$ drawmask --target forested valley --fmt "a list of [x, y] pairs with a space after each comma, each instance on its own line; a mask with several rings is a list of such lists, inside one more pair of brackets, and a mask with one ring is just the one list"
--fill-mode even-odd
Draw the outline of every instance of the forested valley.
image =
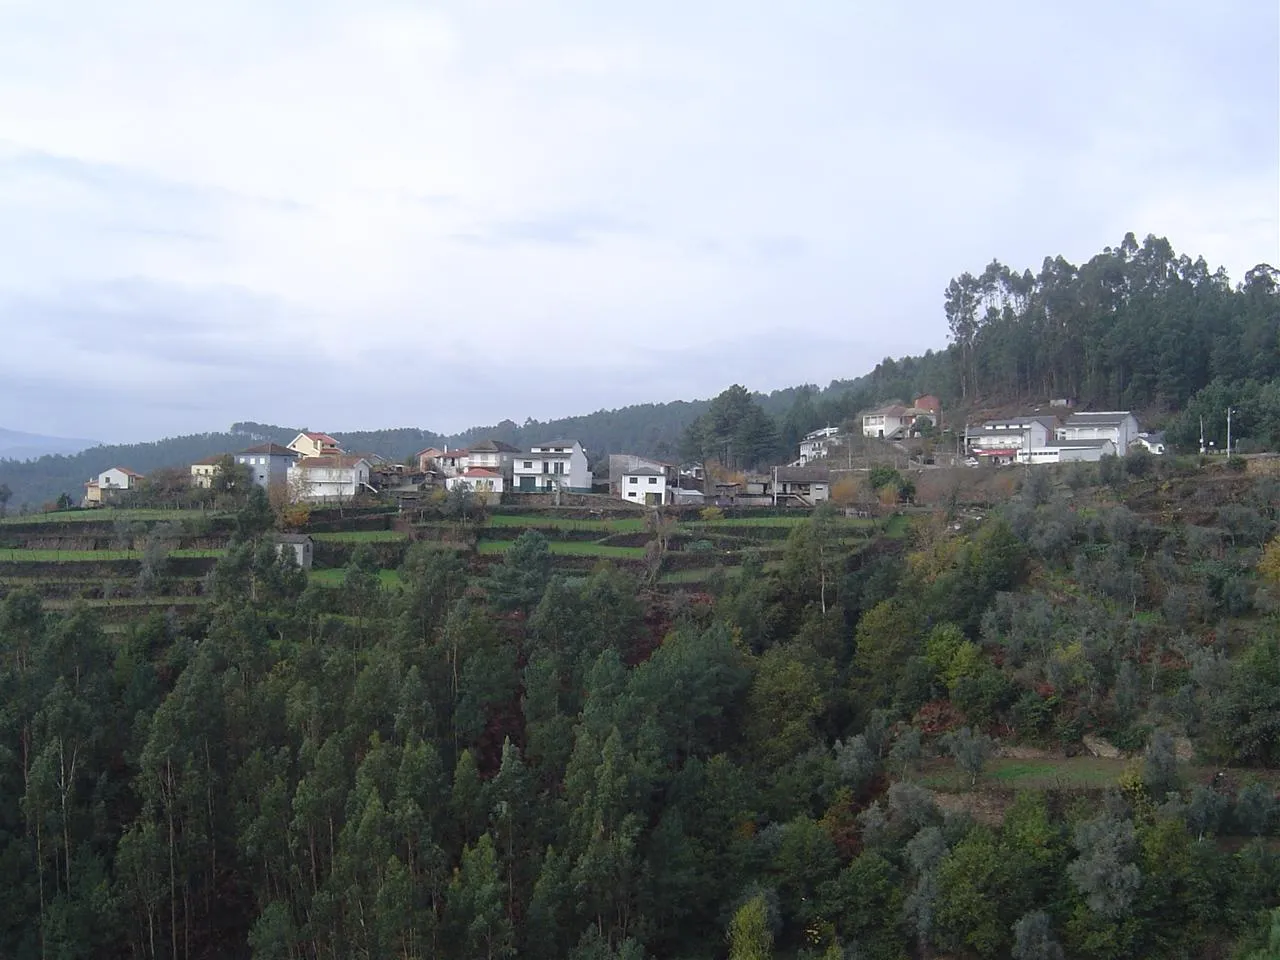
[[[1207, 439], [1224, 448], [1226, 408], [1234, 407], [1233, 438], [1242, 453], [1280, 449], [1280, 272], [1261, 263], [1234, 284], [1225, 272], [1174, 251], [1167, 240], [1148, 236], [1141, 244], [1131, 234], [1078, 267], [1061, 257], [1046, 257], [1038, 272], [1020, 271], [995, 261], [976, 274], [966, 271], [946, 286], [937, 336], [949, 346], [920, 356], [883, 360], [866, 376], [752, 394], [759, 411], [746, 419], [738, 447], [750, 450], [752, 463], [788, 462], [799, 439], [815, 428], [844, 423], [874, 405], [927, 393], [941, 397], [949, 424], [986, 410], [1040, 406], [1054, 398], [1069, 399], [1083, 409], [1131, 409], [1185, 452], [1198, 447], [1202, 416]], [[401, 460], [432, 444], [465, 445], [489, 437], [524, 447], [557, 436], [578, 438], [596, 459], [619, 451], [671, 459], [701, 446], [688, 430], [711, 411], [710, 400], [644, 404], [553, 420], [506, 421], [448, 436], [417, 428], [340, 432], [331, 424], [309, 424], [334, 433], [346, 449]], [[225, 433], [200, 434], [143, 444], [96, 447], [73, 456], [47, 456], [31, 462], [0, 461], [0, 487], [10, 491], [10, 509], [36, 509], [65, 493], [78, 501], [85, 479], [118, 464], [146, 473], [266, 441], [288, 443], [297, 429], [244, 421]], [[402, 407], [412, 419], [431, 422], [436, 412]], [[868, 358], [850, 358], [850, 366], [866, 369]]]
[[[779, 563], [748, 561], [698, 590], [653, 591], [607, 563], [582, 574], [556, 571], [545, 539], [530, 530], [482, 574], [440, 543], [413, 543], [394, 587], [383, 585], [367, 546], [356, 551], [338, 587], [318, 586], [265, 539], [270, 518], [246, 506], [237, 542], [210, 574], [211, 603], [190, 617], [155, 615], [111, 633], [85, 608], [54, 611], [16, 584], [0, 603], [0, 956], [15, 958], [690, 958], [1266, 958], [1280, 948], [1280, 808], [1280, 481], [1226, 466], [1137, 458], [1023, 472], [1019, 492], [995, 509], [922, 512], [849, 547], [824, 508], [794, 525]], [[1108, 761], [1085, 749], [1098, 741], [1130, 758]]]

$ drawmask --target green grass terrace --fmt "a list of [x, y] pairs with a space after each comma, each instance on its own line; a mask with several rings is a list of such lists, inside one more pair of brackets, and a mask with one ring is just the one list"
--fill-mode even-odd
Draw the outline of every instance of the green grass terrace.
[[310, 534], [313, 540], [320, 542], [355, 543], [400, 542], [407, 539], [407, 535], [398, 531], [386, 530], [323, 532]]
[[211, 517], [225, 515], [220, 511], [193, 509], [133, 509], [104, 507], [95, 509], [60, 511], [23, 515], [12, 514], [0, 519], [0, 525], [19, 525], [43, 523], [90, 522], [111, 522], [117, 520], [140, 521], [158, 521], [179, 520], [197, 517]]
[[[142, 550], [72, 550], [7, 548], [0, 550], [0, 561], [13, 562], [59, 562], [141, 560], [144, 554]], [[221, 557], [227, 552], [223, 549], [202, 549], [193, 548], [172, 550], [167, 556], [174, 558], [208, 558]]]
[[[644, 555], [644, 547], [614, 546], [589, 542], [561, 541], [549, 541], [548, 545], [551, 555], [595, 557], [623, 559], [641, 559]], [[515, 545], [513, 540], [485, 540], [477, 543], [477, 552], [483, 555], [499, 555], [504, 554]]]

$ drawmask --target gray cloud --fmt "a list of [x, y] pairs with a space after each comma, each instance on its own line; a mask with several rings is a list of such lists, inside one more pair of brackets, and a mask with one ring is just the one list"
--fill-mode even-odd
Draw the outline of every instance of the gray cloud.
[[555, 246], [584, 246], [591, 245], [611, 236], [640, 234], [647, 230], [643, 224], [602, 213], [565, 211], [526, 219], [495, 222], [455, 235], [455, 239], [464, 243], [492, 247], [500, 247], [515, 244], [547, 244]]

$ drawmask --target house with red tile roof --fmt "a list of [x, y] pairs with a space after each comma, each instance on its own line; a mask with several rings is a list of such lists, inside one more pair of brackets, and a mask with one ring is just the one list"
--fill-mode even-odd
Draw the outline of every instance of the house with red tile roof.
[[83, 506], [100, 506], [125, 492], [135, 489], [143, 478], [142, 474], [125, 467], [112, 467], [86, 483], [86, 490]]
[[300, 433], [287, 445], [288, 449], [293, 451], [301, 457], [314, 457], [338, 454], [343, 452], [337, 440], [326, 433], [305, 431]]
[[459, 475], [446, 478], [445, 483], [447, 489], [452, 490], [463, 486], [469, 489], [478, 499], [490, 504], [497, 504], [506, 488], [506, 479], [500, 471], [482, 467], [468, 467]]

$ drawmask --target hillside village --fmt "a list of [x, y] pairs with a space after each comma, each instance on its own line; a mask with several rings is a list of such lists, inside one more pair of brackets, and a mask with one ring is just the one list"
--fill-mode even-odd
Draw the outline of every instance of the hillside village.
[[[922, 394], [909, 404], [891, 403], [868, 410], [849, 425], [812, 430], [798, 444], [796, 459], [751, 472], [732, 473], [705, 462], [676, 463], [632, 453], [612, 454], [594, 475], [584, 445], [573, 439], [547, 440], [524, 449], [491, 438], [458, 449], [428, 447], [400, 464], [376, 454], [347, 451], [330, 434], [302, 430], [288, 445], [266, 443], [202, 459], [189, 465], [189, 486], [200, 491], [214, 488], [220, 472], [233, 463], [254, 484], [283, 491], [291, 503], [340, 504], [367, 497], [387, 497], [405, 506], [439, 491], [466, 490], [481, 503], [493, 505], [523, 495], [600, 494], [641, 506], [687, 505], [782, 506], [812, 507], [832, 497], [832, 488], [841, 475], [870, 471], [867, 440], [905, 464], [924, 469], [941, 465], [998, 466], [1093, 462], [1141, 449], [1156, 456], [1166, 452], [1162, 433], [1144, 432], [1131, 411], [1073, 411], [1064, 399], [1050, 405], [1067, 413], [1004, 417], [965, 424], [961, 433], [945, 425], [938, 397]], [[87, 481], [82, 506], [90, 508], [112, 503], [140, 488], [143, 474], [118, 465]], [[917, 442], [945, 436], [954, 438], [954, 452]], [[853, 448], [859, 447], [858, 464], [853, 463]]]
[[[1165, 393], [1103, 391], [1035, 356], [991, 389], [1010, 331], [992, 322], [989, 344], [882, 367], [867, 383], [770, 399], [737, 385], [699, 406], [570, 421], [497, 425], [447, 439], [418, 429], [332, 434], [262, 424], [43, 464], [54, 483], [20, 488], [8, 517], [0, 482], [0, 643], [5, 649], [0, 848], [9, 870], [0, 955], [11, 956], [380, 956], [467, 958], [724, 957], [725, 929], [751, 910], [779, 945], [755, 957], [1258, 958], [1268, 936], [1280, 947], [1280, 455], [1280, 382], [1221, 390], [1203, 375]], [[1274, 294], [1254, 290], [1263, 336], [1232, 341], [1275, 344]], [[1215, 348], [1183, 356], [1280, 362], [1280, 351]], [[64, 493], [89, 476], [82, 510]], [[1134, 313], [1147, 335], [1154, 310]]]

